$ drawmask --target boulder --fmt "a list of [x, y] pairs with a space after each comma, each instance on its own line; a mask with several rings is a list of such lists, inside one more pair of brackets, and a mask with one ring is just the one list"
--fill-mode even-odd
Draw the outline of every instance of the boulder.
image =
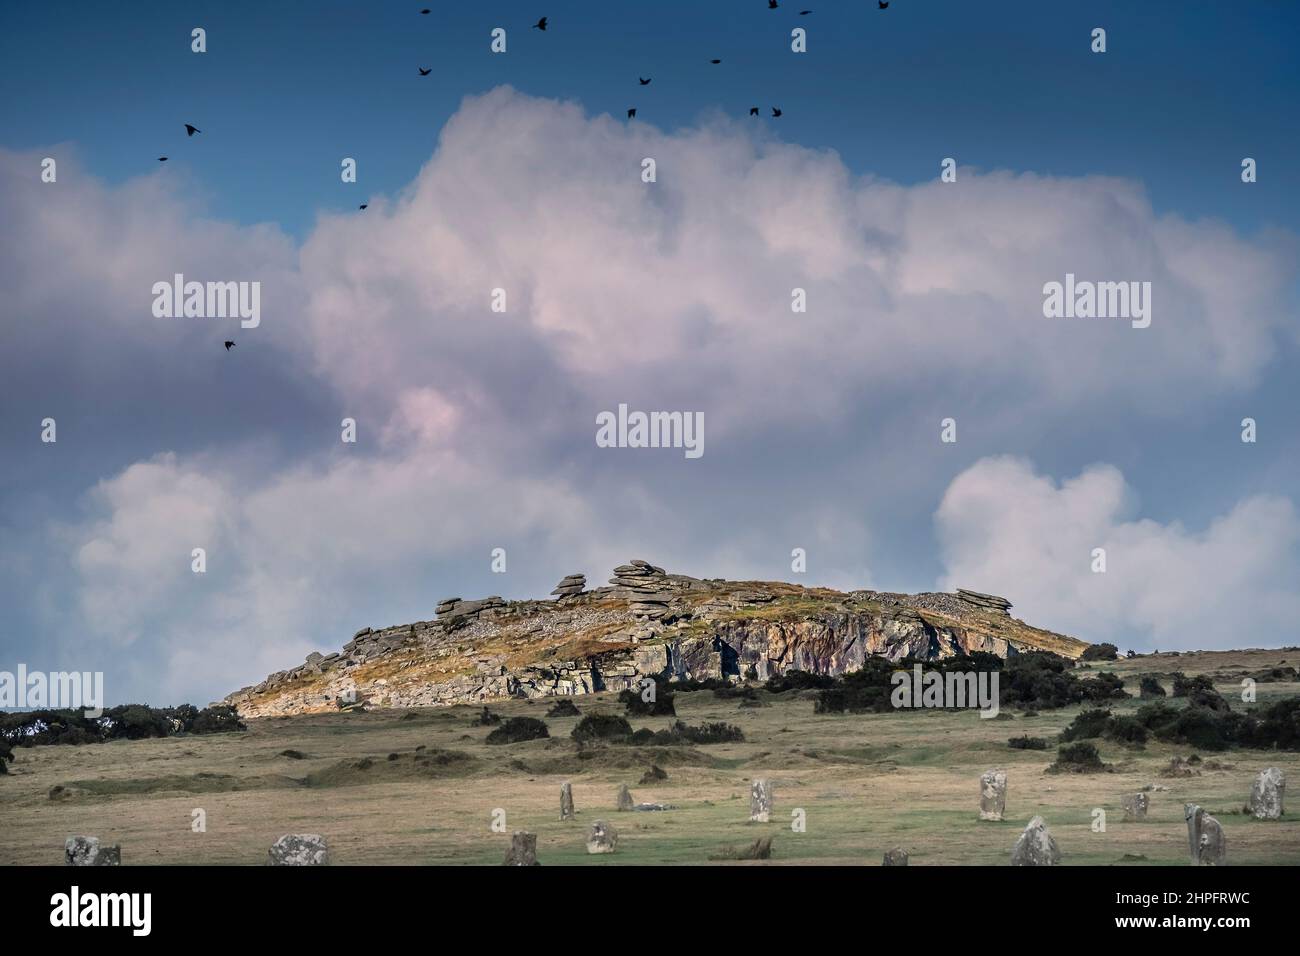
[[885, 852], [882, 864], [884, 866], [907, 866], [909, 863], [909, 855], [906, 851], [899, 847], [895, 847]]
[[1030, 821], [1014, 845], [1011, 856], [1011, 865], [1016, 866], [1052, 866], [1060, 863], [1061, 855], [1056, 843], [1041, 816], [1035, 816]]
[[614, 853], [618, 838], [618, 832], [611, 824], [598, 820], [591, 826], [586, 843], [586, 849], [589, 854], [595, 854]]
[[1281, 770], [1275, 767], [1271, 767], [1259, 773], [1252, 786], [1249, 802], [1249, 811], [1257, 819], [1280, 819], [1284, 813], [1285, 776]]
[[1139, 792], [1131, 794], [1127, 794], [1122, 797], [1123, 816], [1124, 822], [1140, 822], [1146, 819], [1149, 802], [1148, 794]]
[[771, 782], [766, 779], [753, 779], [751, 786], [751, 802], [750, 821], [765, 823], [769, 822], [773, 806], [773, 788]]
[[1000, 821], [1004, 820], [1007, 784], [1007, 777], [1005, 771], [999, 770], [990, 770], [981, 775], [980, 781], [981, 787], [979, 819], [987, 821]]
[[511, 846], [502, 864], [508, 866], [539, 866], [536, 856], [536, 834], [524, 831], [515, 831], [512, 835]]
[[572, 819], [575, 817], [575, 811], [573, 799], [571, 783], [566, 782], [561, 786], [560, 803], [560, 821]]
[[291, 834], [280, 837], [269, 850], [269, 864], [273, 866], [312, 866], [328, 864], [328, 852], [325, 837], [315, 834]]
[[120, 845], [103, 845], [98, 838], [85, 836], [71, 836], [65, 842], [65, 864], [72, 866], [121, 866]]
[[1189, 847], [1192, 865], [1203, 865], [1220, 866], [1226, 864], [1226, 840], [1221, 826], [1215, 818], [1195, 803], [1187, 803], [1185, 807], [1185, 817], [1188, 828]]

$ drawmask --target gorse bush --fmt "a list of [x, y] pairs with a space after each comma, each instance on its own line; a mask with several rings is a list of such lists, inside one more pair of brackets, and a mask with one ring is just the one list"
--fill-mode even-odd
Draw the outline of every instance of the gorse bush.
[[1048, 742], [1045, 738], [1031, 737], [1027, 735], [1008, 739], [1008, 747], [1015, 749], [1034, 750], [1039, 751], [1048, 749]]
[[221, 733], [246, 729], [234, 708], [222, 704], [201, 710], [189, 704], [166, 708], [152, 708], [146, 705], [128, 704], [108, 709], [98, 718], [87, 717], [82, 710], [42, 710], [0, 714], [0, 740], [13, 746], [70, 745], [90, 744], [120, 739], [146, 739], [191, 734]]
[[1091, 645], [1085, 649], [1080, 659], [1084, 661], [1115, 660], [1118, 658], [1118, 649], [1116, 645], [1108, 643], [1100, 643]]
[[1142, 675], [1140, 678], [1139, 693], [1141, 698], [1161, 698], [1166, 697], [1166, 692], [1158, 679], [1153, 675]]
[[723, 722], [707, 723], [697, 726], [690, 726], [679, 720], [670, 729], [657, 731], [643, 728], [633, 733], [630, 739], [631, 743], [638, 746], [669, 746], [691, 744], [704, 745], [744, 741], [744, 735], [740, 728]]
[[579, 716], [580, 712], [574, 703], [567, 698], [561, 698], [546, 711], [546, 716], [552, 718], [558, 717]]
[[1048, 770], [1052, 772], [1097, 772], [1107, 769], [1102, 761], [1095, 745], [1085, 740], [1059, 747], [1057, 760]]
[[486, 736], [486, 744], [505, 744], [535, 740], [549, 737], [549, 731], [547, 725], [535, 717], [509, 717]]
[[831, 688], [835, 685], [836, 679], [828, 675], [820, 675], [798, 670], [791, 670], [781, 675], [774, 675], [767, 680], [764, 687], [768, 692], [776, 694], [794, 690], [819, 690]]
[[656, 683], [654, 696], [649, 700], [644, 700], [643, 695], [644, 691], [637, 688], [622, 690], [617, 699], [625, 705], [627, 715], [632, 716], [676, 716], [673, 691]]
[[632, 727], [622, 715], [588, 714], [580, 720], [571, 733], [571, 737], [578, 742], [605, 741], [617, 741], [629, 739], [632, 735]]

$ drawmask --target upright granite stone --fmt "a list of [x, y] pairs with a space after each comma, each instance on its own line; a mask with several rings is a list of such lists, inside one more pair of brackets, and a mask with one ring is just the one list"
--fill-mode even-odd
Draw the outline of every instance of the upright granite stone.
[[1257, 819], [1280, 819], [1284, 813], [1284, 801], [1285, 779], [1284, 773], [1275, 766], [1260, 772], [1252, 786], [1249, 803], [1249, 811]]
[[620, 785], [617, 797], [617, 809], [620, 811], [631, 811], [635, 809], [635, 805], [627, 785]]
[[1122, 797], [1123, 818], [1125, 822], [1138, 822], [1146, 820], [1149, 803], [1149, 796], [1145, 793], [1140, 792], [1131, 794], [1127, 794]]
[[751, 786], [751, 803], [750, 822], [769, 823], [773, 805], [773, 787], [770, 781], [766, 779], [753, 779]]
[[269, 850], [269, 864], [273, 866], [312, 866], [328, 864], [328, 852], [325, 837], [315, 834], [292, 834], [281, 836]]
[[71, 836], [65, 842], [65, 864], [72, 866], [119, 866], [121, 862], [120, 845], [105, 846], [97, 837]]
[[1004, 818], [1007, 784], [1006, 772], [1001, 770], [990, 770], [981, 775], [980, 781], [981, 785], [980, 810], [979, 819], [989, 821], [1002, 821]]
[[1061, 855], [1055, 841], [1041, 816], [1035, 816], [1029, 822], [1026, 828], [1013, 846], [1010, 863], [1014, 866], [1053, 866], [1060, 863]]
[[602, 854], [614, 852], [618, 841], [618, 833], [616, 828], [604, 821], [598, 820], [591, 826], [586, 843], [586, 849], [589, 854]]
[[514, 831], [512, 835], [511, 846], [502, 864], [508, 866], [539, 866], [536, 856], [536, 834], [524, 831]]
[[899, 847], [895, 847], [885, 852], [882, 864], [884, 866], [905, 866], [909, 865], [909, 855], [906, 851]]
[[560, 821], [574, 819], [575, 815], [575, 811], [572, 793], [572, 787], [570, 782], [566, 782], [561, 786], [560, 801]]
[[1226, 864], [1226, 840], [1221, 826], [1216, 819], [1202, 808], [1192, 802], [1185, 805], [1185, 817], [1188, 828], [1189, 847], [1192, 865], [1222, 866]]

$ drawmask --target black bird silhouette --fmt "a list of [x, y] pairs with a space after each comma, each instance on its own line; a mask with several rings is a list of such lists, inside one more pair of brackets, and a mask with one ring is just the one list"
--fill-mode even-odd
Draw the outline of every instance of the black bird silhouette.
[[631, 108], [627, 110], [627, 116], [630, 120], [630, 118], [635, 118], [636, 114], [636, 108]]
[[364, 204], [360, 204], [359, 209], [363, 210], [367, 209], [368, 205], [369, 204], [362, 203]]
[[187, 132], [187, 136], [192, 137], [196, 133], [203, 132], [192, 125], [187, 123], [185, 126]]
[[878, 0], [878, 7], [881, 11], [889, 7], [889, 0]]
[[420, 10], [420, 14], [423, 15], [427, 15], [431, 12], [429, 8], [425, 8]]
[[808, 10], [804, 10], [800, 12], [799, 16], [803, 16], [808, 15], [814, 11]]
[[227, 351], [234, 347], [236, 343], [228, 340], [224, 342], [224, 346]]
[[642, 86], [650, 84], [652, 78], [639, 78], [639, 84]]
[[548, 24], [548, 17], [543, 16], [533, 27], [534, 29], [538, 29], [544, 32], [547, 28]]
[[419, 72], [419, 75], [424, 76], [428, 76], [431, 72], [431, 68], [429, 69], [421, 68], [417, 68]]
[[712, 59], [710, 62], [715, 65], [722, 63], [721, 59]]
[[774, 10], [778, 8], [778, 0], [768, 0], [768, 9]]
[[779, 108], [773, 107], [772, 110], [772, 114], [773, 118], [776, 118], [782, 116], [782, 112]]
[[165, 156], [157, 158], [159, 162], [166, 162], [169, 158]]
[[751, 107], [749, 111], [749, 116], [758, 116], [760, 111], [758, 107]]

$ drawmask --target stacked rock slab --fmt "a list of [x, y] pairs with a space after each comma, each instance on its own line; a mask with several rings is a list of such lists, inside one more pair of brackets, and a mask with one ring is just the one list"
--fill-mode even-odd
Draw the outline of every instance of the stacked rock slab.
[[539, 865], [536, 855], [537, 834], [524, 831], [515, 831], [512, 835], [511, 846], [502, 864], [508, 866], [535, 866]]
[[1284, 812], [1285, 777], [1282, 771], [1274, 766], [1260, 772], [1252, 786], [1249, 803], [1249, 810], [1256, 819], [1280, 819]]
[[121, 864], [120, 845], [104, 846], [97, 837], [73, 836], [65, 841], [65, 864], [72, 866], [117, 866]]
[[1004, 597], [958, 588], [956, 594], [961, 601], [967, 604], [980, 609], [1009, 616], [1009, 611], [1012, 606], [1011, 602]]
[[438, 619], [446, 628], [453, 629], [472, 623], [481, 613], [506, 607], [505, 601], [499, 596], [491, 596], [483, 599], [467, 601], [457, 598], [444, 599], [436, 606], [435, 613]]
[[768, 823], [773, 807], [773, 788], [771, 782], [766, 779], [753, 779], [751, 786], [751, 803], [750, 822]]
[[558, 600], [579, 595], [583, 592], [586, 586], [585, 574], [577, 573], [568, 575], [562, 579], [551, 593]]
[[1016, 866], [1052, 866], [1060, 863], [1061, 855], [1055, 841], [1041, 816], [1036, 816], [1031, 819], [1023, 832], [1014, 845], [1011, 856], [1011, 865]]
[[591, 826], [586, 843], [586, 849], [589, 854], [600, 854], [611, 853], [615, 851], [618, 839], [617, 829], [607, 822], [599, 820]]
[[1131, 794], [1127, 794], [1122, 797], [1123, 819], [1127, 822], [1138, 822], [1146, 820], [1149, 803], [1149, 796], [1145, 793], [1140, 792]]
[[610, 584], [624, 591], [630, 599], [629, 610], [636, 617], [646, 619], [657, 619], [665, 617], [668, 612], [668, 606], [673, 596], [671, 590], [666, 589], [667, 575], [665, 570], [640, 559], [635, 559], [627, 564], [616, 567]]
[[1185, 807], [1185, 817], [1188, 828], [1189, 847], [1192, 865], [1203, 865], [1220, 866], [1226, 864], [1226, 840], [1221, 826], [1215, 818], [1198, 805], [1189, 802]]
[[289, 834], [279, 838], [269, 851], [269, 863], [273, 866], [315, 866], [328, 864], [328, 852], [325, 837], [315, 834]]
[[982, 774], [980, 779], [981, 789], [979, 819], [987, 821], [1000, 821], [1004, 819], [1007, 783], [1006, 771], [992, 770]]

